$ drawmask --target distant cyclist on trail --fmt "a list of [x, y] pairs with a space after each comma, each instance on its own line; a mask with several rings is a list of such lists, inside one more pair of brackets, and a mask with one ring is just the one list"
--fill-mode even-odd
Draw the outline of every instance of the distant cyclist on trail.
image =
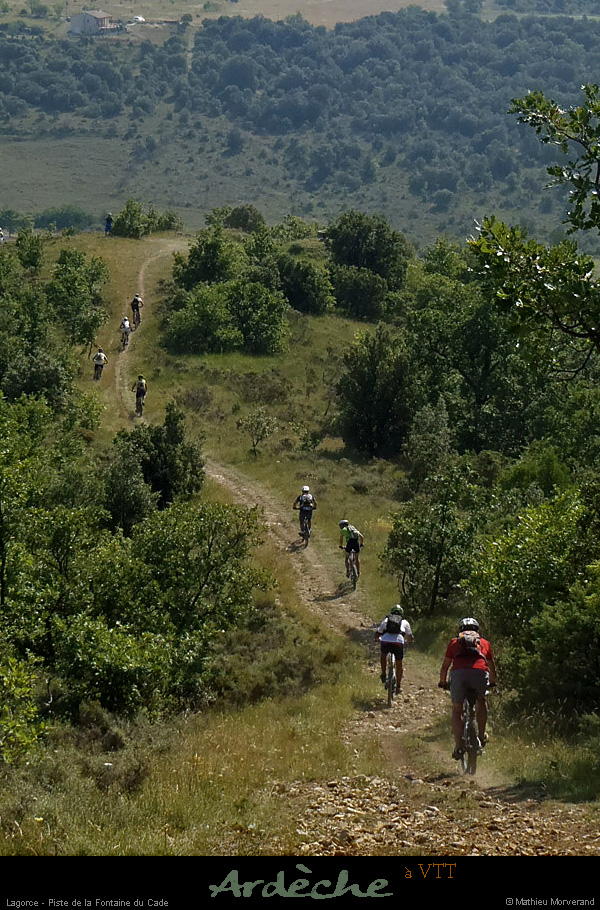
[[396, 660], [397, 691], [401, 693], [401, 684], [403, 673], [404, 645], [415, 641], [410, 625], [407, 620], [403, 618], [403, 608], [397, 603], [380, 624], [375, 634], [375, 639], [380, 642], [381, 683], [386, 684], [386, 661], [388, 652], [394, 653]]
[[457, 637], [449, 642], [440, 671], [440, 680], [438, 684], [440, 688], [447, 688], [447, 674], [451, 667], [450, 691], [452, 706], [451, 725], [455, 743], [452, 757], [459, 761], [463, 753], [463, 703], [468, 689], [473, 688], [477, 694], [475, 707], [481, 748], [483, 749], [487, 741], [486, 727], [487, 721], [487, 712], [486, 689], [496, 683], [496, 671], [491, 643], [479, 636], [479, 625], [476, 619], [468, 617], [461, 620]]
[[93, 356], [94, 370], [94, 380], [96, 381], [100, 380], [104, 366], [108, 363], [108, 359], [104, 353], [102, 348], [98, 348], [97, 353]]
[[364, 544], [364, 537], [360, 531], [344, 519], [338, 522], [340, 533], [339, 548], [346, 550], [345, 560], [346, 576], [350, 577], [349, 555], [352, 550], [356, 553], [355, 561], [358, 576], [360, 576], [360, 563], [359, 559], [360, 549]]
[[308, 485], [304, 485], [300, 493], [294, 502], [292, 508], [299, 511], [299, 518], [300, 532], [302, 535], [304, 521], [306, 520], [309, 531], [311, 530], [312, 520], [312, 513], [317, 507], [317, 503], [315, 498], [311, 492]]
[[137, 328], [141, 321], [141, 317], [140, 308], [144, 306], [142, 298], [139, 293], [136, 293], [130, 304], [132, 312], [132, 320], [134, 328]]
[[147, 384], [142, 374], [141, 373], [132, 387], [132, 391], [136, 390], [136, 415], [141, 416], [143, 409], [144, 402], [147, 391]]
[[132, 327], [127, 316], [125, 316], [122, 321], [120, 326], [121, 338], [122, 345], [124, 346], [128, 345], [129, 341], [129, 337], [132, 330]]

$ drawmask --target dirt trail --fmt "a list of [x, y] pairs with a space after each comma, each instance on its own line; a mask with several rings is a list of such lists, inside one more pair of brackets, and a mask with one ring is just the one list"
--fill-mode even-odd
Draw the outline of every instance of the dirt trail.
[[[124, 418], [133, 420], [135, 407], [133, 394], [129, 385], [130, 380], [126, 368], [126, 357], [131, 347], [135, 345], [136, 332], [131, 332], [129, 345], [116, 356], [115, 361], [114, 379], [120, 416]], [[134, 293], [139, 293], [144, 301], [144, 308], [142, 312], [142, 319], [150, 314], [150, 302], [147, 298], [146, 289], [146, 277], [148, 270], [157, 260], [170, 256], [175, 252], [186, 250], [189, 246], [189, 241], [182, 238], [166, 241], [162, 239], [148, 241], [157, 244], [157, 251], [145, 260], [138, 274], [137, 287], [131, 291], [131, 299]], [[129, 311], [129, 304], [127, 304], [127, 315], [131, 317]]]
[[[365, 672], [373, 676], [374, 692], [381, 691], [381, 706], [358, 710], [343, 737], [349, 749], [359, 751], [365, 736], [379, 744], [382, 751], [382, 765], [393, 770], [380, 779], [362, 775], [322, 781], [273, 782], [273, 788], [293, 813], [301, 840], [300, 853], [307, 856], [429, 855], [434, 856], [485, 855], [600, 855], [600, 835], [597, 810], [542, 799], [539, 793], [529, 799], [512, 783], [498, 778], [484, 756], [475, 780], [462, 776], [450, 756], [450, 735], [444, 750], [438, 745], [437, 726], [440, 716], [449, 719], [448, 696], [435, 687], [435, 681], [420, 672], [415, 651], [407, 654], [405, 677], [399, 703], [389, 710], [385, 707], [383, 688], [378, 691], [378, 657], [373, 638], [373, 623], [364, 610], [364, 595], [360, 586], [353, 592], [343, 576], [342, 554], [334, 576], [324, 560], [317, 526], [308, 548], [304, 548], [297, 534], [296, 514], [242, 472], [206, 458], [206, 475], [227, 489], [235, 501], [248, 506], [259, 504], [272, 539], [284, 553], [295, 576], [298, 597], [325, 626], [347, 635], [365, 646]], [[148, 267], [157, 257], [171, 253], [177, 246], [164, 247], [146, 262], [139, 277], [140, 293], [144, 294], [144, 279]], [[271, 842], [264, 851], [278, 856], [278, 844]], [[347, 629], [340, 628], [340, 616], [345, 617]]]

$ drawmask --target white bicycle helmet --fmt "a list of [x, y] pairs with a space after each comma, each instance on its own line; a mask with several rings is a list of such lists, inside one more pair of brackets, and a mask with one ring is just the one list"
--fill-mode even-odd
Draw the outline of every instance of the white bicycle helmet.
[[309, 492], [309, 486], [305, 485], [302, 488], [302, 493], [306, 493]]
[[476, 619], [470, 617], [461, 619], [459, 626], [459, 632], [470, 631], [479, 631], [479, 624]]
[[340, 528], [346, 527], [349, 523], [347, 520], [340, 520], [338, 523], [338, 524]]

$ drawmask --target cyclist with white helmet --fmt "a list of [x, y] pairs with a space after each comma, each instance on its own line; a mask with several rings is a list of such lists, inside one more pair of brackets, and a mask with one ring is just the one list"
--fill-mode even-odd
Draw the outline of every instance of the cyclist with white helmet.
[[308, 485], [303, 485], [300, 493], [294, 502], [292, 508], [299, 511], [299, 518], [300, 534], [302, 535], [305, 520], [309, 531], [311, 530], [312, 520], [312, 513], [317, 507], [317, 502]]
[[349, 557], [350, 552], [354, 551], [356, 555], [355, 558], [357, 572], [360, 577], [360, 563], [359, 559], [360, 549], [364, 544], [364, 538], [361, 532], [345, 519], [338, 521], [340, 532], [339, 548], [344, 549], [346, 553], [345, 559], [346, 575], [348, 578], [350, 574]]
[[129, 339], [132, 327], [127, 316], [125, 316], [122, 321], [120, 327], [121, 337], [121, 341], [123, 348], [129, 344]]
[[452, 706], [451, 725], [455, 743], [452, 757], [459, 761], [463, 751], [463, 703], [468, 690], [473, 688], [477, 694], [476, 701], [476, 713], [480, 744], [483, 749], [487, 741], [486, 725], [487, 721], [487, 710], [486, 691], [489, 686], [494, 686], [496, 682], [496, 669], [491, 644], [479, 635], [479, 623], [472, 617], [466, 617], [460, 621], [457, 637], [452, 639], [448, 645], [440, 672], [439, 688], [448, 688], [447, 675], [451, 667], [450, 690]]
[[397, 691], [401, 692], [401, 682], [403, 674], [404, 645], [414, 641], [414, 636], [407, 620], [403, 618], [403, 609], [398, 603], [392, 607], [389, 613], [380, 624], [375, 634], [375, 639], [380, 642], [381, 682], [386, 685], [386, 661], [388, 653], [394, 653], [396, 660]]
[[108, 363], [108, 359], [105, 354], [102, 348], [98, 348], [97, 353], [93, 356], [94, 370], [94, 380], [99, 381], [101, 377], [104, 366]]

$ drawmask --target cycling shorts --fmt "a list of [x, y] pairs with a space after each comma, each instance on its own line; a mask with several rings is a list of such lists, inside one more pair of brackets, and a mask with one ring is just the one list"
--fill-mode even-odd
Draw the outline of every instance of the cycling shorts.
[[381, 653], [384, 654], [393, 653], [398, 661], [402, 661], [404, 653], [404, 645], [397, 642], [384, 641], [380, 641], [381, 649]]
[[352, 551], [359, 552], [360, 548], [359, 541], [358, 539], [350, 538], [347, 542], [345, 548], [346, 552], [348, 553]]
[[489, 680], [489, 676], [488, 671], [480, 669], [468, 668], [470, 669], [454, 669], [451, 674], [450, 683], [450, 690], [451, 700], [453, 704], [462, 704], [469, 688], [473, 688], [476, 692], [478, 697], [486, 696], [485, 695]]

